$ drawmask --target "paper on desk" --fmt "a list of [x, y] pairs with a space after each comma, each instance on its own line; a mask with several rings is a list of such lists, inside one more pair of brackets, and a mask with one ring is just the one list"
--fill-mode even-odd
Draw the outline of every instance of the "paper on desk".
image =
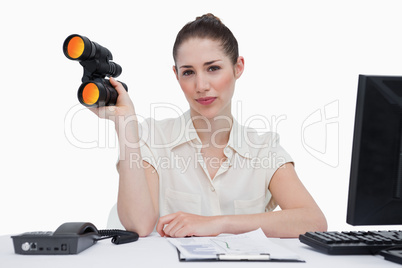
[[261, 228], [254, 231], [237, 235], [223, 235], [215, 237], [200, 237], [178, 238], [168, 238], [168, 241], [178, 248], [183, 259], [216, 259], [217, 255], [221, 254], [230, 255], [252, 255], [269, 254], [271, 260], [294, 260], [301, 261], [300, 257], [293, 252], [271, 241], [271, 239], [266, 237]]

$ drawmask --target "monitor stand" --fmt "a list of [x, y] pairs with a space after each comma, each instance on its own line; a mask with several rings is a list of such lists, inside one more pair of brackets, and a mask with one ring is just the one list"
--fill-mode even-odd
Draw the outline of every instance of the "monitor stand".
[[385, 260], [391, 261], [400, 264], [402, 264], [402, 247], [400, 248], [385, 250], [381, 251], [380, 255], [384, 256]]

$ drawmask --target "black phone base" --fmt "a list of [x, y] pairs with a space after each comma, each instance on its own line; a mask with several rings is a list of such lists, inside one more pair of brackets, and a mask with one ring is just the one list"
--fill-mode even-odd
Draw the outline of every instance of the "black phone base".
[[93, 224], [86, 222], [71, 222], [62, 224], [55, 232], [32, 232], [24, 233], [20, 235], [12, 236], [15, 254], [34, 255], [58, 255], [77, 254], [97, 243], [98, 240], [112, 237], [112, 242], [116, 244], [122, 244], [136, 241], [139, 237], [137, 233], [120, 230], [98, 230]]

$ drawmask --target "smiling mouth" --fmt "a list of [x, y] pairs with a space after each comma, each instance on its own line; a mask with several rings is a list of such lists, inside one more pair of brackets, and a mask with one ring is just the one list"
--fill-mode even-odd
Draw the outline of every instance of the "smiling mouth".
[[202, 98], [196, 99], [197, 102], [203, 105], [208, 105], [214, 102], [217, 97], [204, 97], [206, 98]]

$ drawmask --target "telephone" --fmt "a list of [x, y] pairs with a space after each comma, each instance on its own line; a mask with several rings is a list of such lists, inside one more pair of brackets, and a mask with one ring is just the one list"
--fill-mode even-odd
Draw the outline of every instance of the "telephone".
[[92, 223], [86, 222], [68, 222], [61, 225], [53, 232], [28, 232], [20, 235], [12, 236], [14, 248], [16, 254], [33, 255], [56, 255], [77, 254], [93, 245], [98, 241], [103, 239], [112, 238], [112, 243], [117, 244], [122, 244], [137, 241], [139, 237], [137, 233], [128, 231], [112, 229], [108, 230], [98, 230]]

